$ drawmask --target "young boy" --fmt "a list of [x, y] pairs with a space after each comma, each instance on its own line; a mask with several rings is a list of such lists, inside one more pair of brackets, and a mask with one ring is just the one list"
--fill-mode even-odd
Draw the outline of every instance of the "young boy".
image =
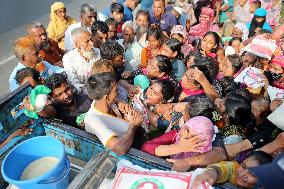
[[43, 80], [40, 76], [39, 72], [32, 68], [26, 67], [27, 68], [23, 68], [17, 71], [16, 74], [15, 79], [18, 85], [22, 85], [26, 83], [28, 83], [33, 87], [34, 87], [42, 83], [43, 81]]
[[120, 38], [122, 37], [122, 26], [124, 22], [123, 23], [124, 13], [124, 8], [122, 4], [116, 3], [112, 3], [110, 7], [110, 16], [118, 23], [117, 32], [117, 37]]
[[261, 1], [259, 0], [254, 0], [251, 4], [250, 9], [249, 10], [251, 14], [250, 19], [251, 21], [253, 17], [256, 10], [256, 9], [261, 8]]

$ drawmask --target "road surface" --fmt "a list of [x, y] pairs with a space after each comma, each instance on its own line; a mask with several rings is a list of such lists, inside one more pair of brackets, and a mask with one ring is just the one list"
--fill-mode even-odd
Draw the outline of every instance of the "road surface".
[[[0, 99], [5, 94], [9, 93], [9, 85], [8, 80], [11, 72], [18, 62], [18, 61], [13, 54], [12, 47], [14, 40], [26, 34], [25, 31], [25, 25], [29, 23], [34, 21], [38, 21], [42, 23], [47, 27], [49, 20], [50, 5], [56, 0], [0, 0], [0, 82]], [[67, 13], [78, 21], [79, 21], [79, 8], [81, 4], [88, 3], [93, 4], [99, 11], [104, 7], [110, 4], [111, 0], [86, 0], [82, 1], [74, 0], [61, 0], [59, 1], [64, 2], [67, 8]]]

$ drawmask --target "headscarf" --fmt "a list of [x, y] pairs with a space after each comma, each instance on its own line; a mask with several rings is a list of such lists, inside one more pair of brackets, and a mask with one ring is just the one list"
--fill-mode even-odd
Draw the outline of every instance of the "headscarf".
[[181, 25], [177, 25], [172, 28], [170, 37], [172, 37], [173, 34], [178, 34], [182, 35], [185, 40], [186, 38], [186, 40], [183, 45], [182, 44], [181, 50], [185, 57], [186, 56], [190, 53], [190, 52], [194, 50], [194, 48], [190, 43], [187, 37], [188, 34], [185, 27]]
[[214, 10], [210, 8], [204, 7], [203, 7], [201, 11], [200, 17], [202, 15], [210, 16], [208, 17], [211, 18], [207, 21], [201, 22], [198, 24], [194, 26], [190, 29], [189, 34], [195, 36], [200, 37], [202, 38], [209, 30], [210, 32], [213, 27], [214, 11]]
[[276, 56], [272, 58], [271, 63], [277, 64], [278, 65], [282, 67], [283, 69], [284, 67], [284, 55], [280, 56]]
[[[258, 28], [263, 28], [263, 24], [264, 25], [266, 21], [266, 16], [267, 14], [266, 10], [262, 8], [258, 8], [258, 10], [257, 8], [254, 14], [254, 16], [251, 22], [249, 30], [249, 37], [253, 37], [255, 34], [255, 30], [258, 26]], [[257, 22], [256, 18], [263, 18], [265, 19], [261, 22]]]
[[[206, 140], [205, 143], [204, 147], [202, 147], [200, 152], [199, 153], [191, 152], [184, 152], [173, 156], [174, 159], [182, 159], [184, 158], [193, 156], [200, 153], [204, 153], [210, 151], [212, 148], [212, 141], [214, 134], [214, 126], [211, 120], [206, 117], [202, 116], [196, 116], [185, 122], [185, 123], [182, 128], [182, 129], [186, 128], [188, 129], [194, 134], [198, 135], [201, 140]], [[178, 143], [180, 139], [180, 137], [178, 133], [176, 143]]]
[[64, 3], [60, 2], [55, 2], [55, 3], [51, 5], [51, 11], [50, 16], [51, 22], [54, 22], [56, 36], [62, 34], [66, 29], [69, 25], [67, 25], [67, 20], [71, 18], [69, 17], [68, 17], [65, 19], [61, 19], [56, 15], [55, 11], [62, 8], [66, 8], [65, 7]]
[[247, 27], [244, 23], [238, 23], [233, 27], [240, 29], [241, 30], [243, 34], [242, 35], [242, 40], [244, 41], [248, 39], [249, 31]]

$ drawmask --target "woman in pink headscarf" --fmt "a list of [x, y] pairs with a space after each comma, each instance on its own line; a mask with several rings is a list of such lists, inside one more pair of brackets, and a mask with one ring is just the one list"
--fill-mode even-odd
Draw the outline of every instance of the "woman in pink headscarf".
[[[198, 154], [207, 152], [212, 149], [212, 140], [214, 137], [214, 126], [210, 119], [203, 116], [196, 116], [185, 122], [180, 131], [173, 130], [157, 138], [147, 142], [142, 146], [142, 150], [153, 155], [160, 156], [168, 156], [172, 155], [172, 159], [181, 159], [197, 155]], [[192, 140], [187, 140], [190, 138]]]
[[214, 16], [214, 10], [210, 8], [204, 7], [203, 7], [201, 11], [201, 13], [199, 19], [199, 24], [196, 25], [191, 28], [188, 35], [200, 38], [204, 38], [202, 37], [209, 31], [211, 31], [218, 32], [219, 30], [218, 26], [213, 24]]

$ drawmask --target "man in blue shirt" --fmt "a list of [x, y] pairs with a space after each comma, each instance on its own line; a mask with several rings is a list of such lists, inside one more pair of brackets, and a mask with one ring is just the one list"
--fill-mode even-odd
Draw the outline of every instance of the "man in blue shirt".
[[[124, 10], [124, 16], [123, 20], [124, 22], [129, 21], [133, 21], [133, 13], [132, 13], [133, 11], [138, 5], [141, 1], [142, 0], [125, 0], [124, 4], [123, 2]], [[110, 17], [110, 7], [106, 7], [108, 8], [103, 9], [103, 11], [99, 13], [98, 18], [99, 16], [99, 20], [104, 21], [109, 17]]]
[[162, 30], [168, 32], [171, 28], [173, 26], [177, 25], [177, 17], [170, 12], [171, 11], [166, 11], [165, 6], [165, 0], [154, 0], [152, 9], [150, 13], [150, 24], [159, 24]]
[[14, 52], [19, 61], [20, 61], [11, 74], [9, 79], [10, 91], [13, 91], [19, 87], [18, 83], [17, 83], [15, 78], [17, 71], [23, 68], [28, 67], [36, 69], [40, 74], [40, 76], [44, 79], [46, 78], [53, 73], [58, 73], [63, 72], [63, 69], [59, 67], [55, 66], [52, 65], [47, 62], [43, 61], [39, 54], [39, 50], [34, 43], [33, 40], [27, 37], [24, 37], [17, 39], [14, 44]]

